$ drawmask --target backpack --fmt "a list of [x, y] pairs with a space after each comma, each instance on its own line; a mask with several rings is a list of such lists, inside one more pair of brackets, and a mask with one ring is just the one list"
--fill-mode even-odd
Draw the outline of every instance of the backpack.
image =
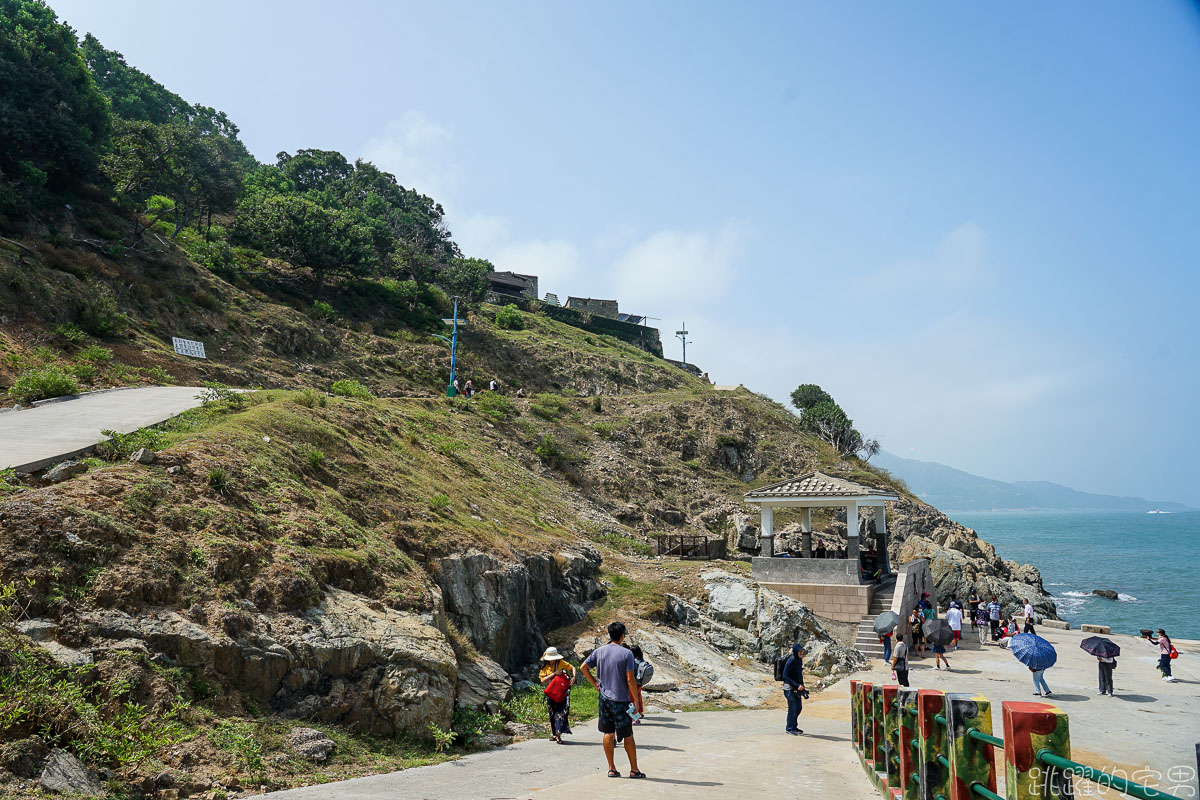
[[774, 680], [780, 682], [784, 681], [784, 670], [787, 660], [790, 656], [790, 654], [787, 656], [781, 656], [776, 658], [774, 664]]
[[556, 703], [562, 702], [566, 695], [570, 684], [569, 680], [563, 675], [556, 675], [547, 685], [544, 689], [544, 695]]
[[654, 673], [654, 666], [645, 660], [638, 660], [636, 663], [635, 676], [638, 686], [644, 686], [650, 681]]

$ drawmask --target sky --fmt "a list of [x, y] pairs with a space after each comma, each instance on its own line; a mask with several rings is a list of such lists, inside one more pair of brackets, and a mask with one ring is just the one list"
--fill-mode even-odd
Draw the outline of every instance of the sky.
[[819, 383], [847, 410], [860, 430], [897, 455], [938, 462], [1000, 480], [1052, 480], [1077, 489], [1200, 504], [1198, 306], [1200, 293], [1200, 10], [1194, 0], [1020, 0], [1005, 4], [876, 1], [758, 3], [227, 2], [179, 4], [133, 0], [49, 0], [59, 15], [187, 99], [226, 110], [259, 160], [313, 146], [369, 160], [444, 204], [452, 233], [467, 255], [488, 258], [499, 268], [539, 275], [542, 292], [618, 299], [621, 310], [656, 318], [669, 358], [681, 355], [674, 331], [688, 324], [688, 357], [720, 384], [743, 384], [783, 402], [799, 383]]

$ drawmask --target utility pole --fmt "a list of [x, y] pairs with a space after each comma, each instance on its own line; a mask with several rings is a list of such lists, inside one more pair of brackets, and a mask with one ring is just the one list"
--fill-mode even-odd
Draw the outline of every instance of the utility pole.
[[454, 384], [456, 376], [456, 367], [457, 333], [460, 322], [465, 326], [467, 321], [458, 319], [458, 303], [459, 299], [456, 295], [454, 298], [454, 310], [452, 319], [442, 319], [443, 324], [452, 324], [452, 337], [449, 339], [438, 334], [433, 335], [449, 343], [451, 348], [450, 383], [447, 389], [447, 396], [455, 396], [457, 393], [454, 388]]
[[684, 322], [682, 326], [683, 329], [675, 332], [675, 336], [680, 339], [683, 345], [683, 351], [682, 363], [685, 369], [687, 365], [686, 356], [686, 347], [689, 342], [687, 339], [688, 332], [686, 328], [686, 322]]

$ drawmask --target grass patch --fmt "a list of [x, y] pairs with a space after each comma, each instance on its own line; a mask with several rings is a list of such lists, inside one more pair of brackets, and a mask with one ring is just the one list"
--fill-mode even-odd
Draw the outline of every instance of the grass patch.
[[74, 394], [80, 390], [76, 378], [55, 364], [47, 364], [21, 373], [8, 391], [11, 397], [22, 403], [31, 403], [39, 400]]
[[504, 422], [517, 413], [514, 405], [508, 397], [497, 392], [488, 391], [478, 394], [473, 400], [480, 413], [498, 422]]
[[604, 572], [601, 577], [610, 584], [606, 600], [596, 609], [599, 611], [630, 610], [644, 617], [652, 617], [662, 612], [666, 601], [665, 593], [654, 583], [636, 581], [620, 573]]
[[374, 396], [365, 386], [357, 381], [343, 379], [333, 383], [331, 387], [331, 392], [337, 396], [348, 397], [358, 399], [371, 400]]
[[537, 416], [548, 421], [556, 421], [568, 406], [567, 401], [559, 395], [544, 393], [536, 396], [530, 405], [530, 412]]

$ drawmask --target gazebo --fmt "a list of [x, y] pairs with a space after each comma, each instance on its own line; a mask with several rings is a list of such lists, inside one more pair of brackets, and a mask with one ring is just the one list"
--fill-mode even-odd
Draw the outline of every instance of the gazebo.
[[[875, 583], [866, 577], [860, 567], [860, 508], [874, 508], [875, 538], [878, 572], [886, 578], [890, 573], [885, 502], [899, 500], [895, 492], [816, 472], [806, 474], [757, 489], [744, 495], [744, 501], [758, 506], [761, 514], [760, 556], [752, 560], [754, 575], [761, 583], [812, 605], [828, 605], [830, 612], [821, 615], [856, 620], [869, 609], [873, 593], [864, 585]], [[813, 558], [811, 509], [821, 507], [845, 508], [847, 521], [847, 551], [845, 559]], [[801, 512], [802, 545], [800, 558], [776, 558], [774, 540], [774, 512], [776, 508], [798, 508]]]

